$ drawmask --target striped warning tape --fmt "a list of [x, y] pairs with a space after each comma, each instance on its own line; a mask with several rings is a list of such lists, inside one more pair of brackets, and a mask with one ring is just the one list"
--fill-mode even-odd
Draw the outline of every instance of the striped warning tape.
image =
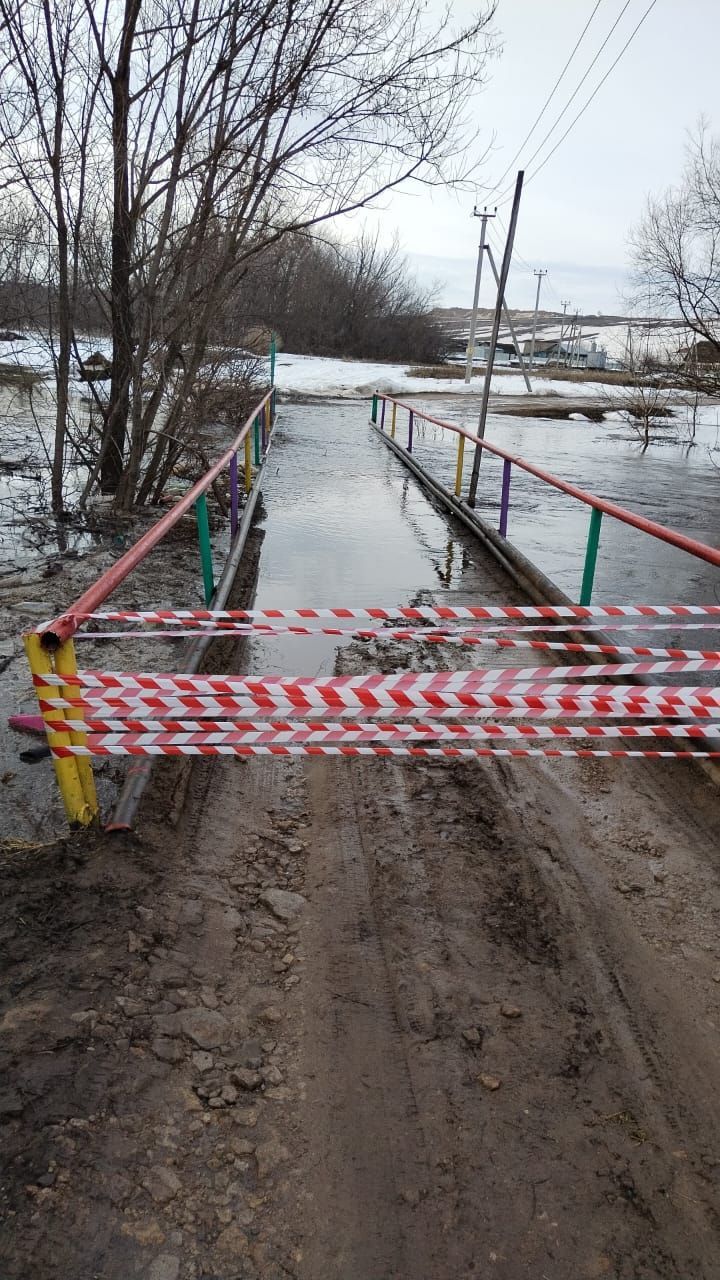
[[335, 737], [350, 738], [474, 738], [503, 737], [519, 739], [533, 737], [680, 737], [699, 738], [720, 736], [720, 724], [664, 724], [567, 726], [563, 724], [536, 725], [532, 724], [508, 725], [493, 723], [434, 723], [418, 721], [409, 723], [363, 721], [355, 722], [265, 720], [243, 723], [240, 729], [232, 720], [153, 720], [119, 719], [55, 720], [49, 718], [46, 726], [54, 732], [79, 731], [93, 735], [141, 735], [149, 741], [159, 734], [164, 742], [165, 737], [179, 735], [190, 740], [199, 737], [215, 740], [224, 737], [231, 741], [302, 740], [319, 741]]
[[720, 698], [709, 696], [703, 691], [700, 697], [683, 696], [676, 690], [665, 690], [666, 697], [649, 698], [637, 689], [635, 697], [614, 698], [610, 691], [602, 695], [562, 694], [554, 696], [494, 690], [463, 693], [432, 693], [421, 699], [376, 695], [360, 698], [306, 697], [302, 694], [272, 697], [265, 694], [238, 696], [187, 696], [170, 699], [151, 694], [130, 701], [108, 697], [69, 700], [62, 698], [44, 700], [44, 708], [86, 707], [92, 716], [94, 706], [137, 712], [169, 712], [174, 715], [181, 711], [221, 716], [229, 711], [276, 712], [282, 714], [306, 712], [317, 716], [319, 711], [331, 710], [334, 715], [342, 714], [342, 709], [377, 714], [383, 709], [408, 714], [414, 706], [434, 718], [440, 710], [452, 709], [455, 715], [479, 708], [501, 709], [524, 708], [531, 712], [550, 711], [556, 716], [560, 713], [577, 712], [579, 716], [606, 715], [618, 711], [631, 719], [649, 710], [657, 717], [665, 717], [680, 711], [684, 717], [713, 717], [720, 708]]
[[482, 668], [466, 671], [455, 671], [314, 677], [203, 675], [82, 671], [75, 675], [52, 673], [33, 676], [35, 685], [81, 689], [89, 697], [97, 690], [170, 693], [176, 696], [186, 693], [282, 698], [355, 699], [390, 697], [412, 700], [438, 693], [468, 693], [491, 687], [512, 688], [517, 692], [544, 692], [548, 695], [611, 696], [616, 700], [626, 697], [718, 697], [720, 688], [700, 686], [648, 686], [557, 683], [560, 678], [585, 678], [596, 675], [617, 677], [639, 674], [668, 674], [686, 671], [711, 673], [720, 670], [719, 662], [695, 661], [644, 662], [625, 664], [596, 664], [564, 667]]
[[720, 736], [720, 726], [710, 727], [707, 732], [696, 726], [669, 727], [598, 726], [591, 730], [585, 727], [567, 728], [561, 725], [544, 726], [530, 733], [509, 726], [493, 725], [486, 729], [479, 726], [426, 726], [423, 730], [410, 726], [392, 726], [392, 732], [386, 727], [371, 725], [362, 730], [338, 728], [321, 732], [303, 729], [292, 732], [266, 728], [254, 731], [232, 728], [222, 731], [213, 731], [203, 728], [196, 732], [132, 732], [123, 724], [117, 732], [87, 733], [86, 745], [92, 749], [115, 745], [140, 746], [214, 745], [241, 744], [364, 742], [442, 741], [496, 738], [514, 739], [541, 738], [683, 738], [703, 740]]
[[[177, 698], [148, 695], [140, 698], [109, 697], [87, 702], [81, 698], [40, 699], [39, 707], [43, 713], [61, 709], [86, 712], [91, 716], [108, 719], [153, 714], [181, 718], [190, 713], [205, 718], [218, 715], [243, 721], [275, 709], [262, 707], [230, 697], [217, 698], [188, 696]], [[564, 706], [561, 711], [565, 718], [590, 718], [599, 714], [607, 718], [653, 718], [660, 714], [665, 718], [693, 716], [704, 720], [720, 719], [720, 708], [697, 704], [677, 704], [663, 703], [660, 710], [652, 703], [616, 703], [606, 699], [598, 699], [599, 710], [583, 700], [572, 699], [580, 706]], [[437, 721], [463, 716], [473, 721], [492, 715], [497, 709], [493, 701], [484, 705], [441, 707], [425, 704], [403, 707], [403, 715], [412, 718], [425, 716]], [[515, 699], [513, 705], [502, 705], [505, 718], [534, 717], [538, 719], [557, 718], [557, 707], [539, 705], [537, 700]], [[373, 718], [380, 719], [394, 715], [399, 710], [393, 702], [386, 706], [373, 708]], [[335, 717], [353, 717], [357, 711], [356, 707], [337, 706], [332, 709]], [[293, 715], [317, 715], [317, 706], [300, 707], [292, 705]]]
[[76, 745], [54, 747], [51, 752], [57, 759], [72, 756], [108, 756], [112, 755], [147, 756], [233, 755], [242, 757], [271, 756], [391, 757], [469, 759], [500, 757], [521, 758], [618, 758], [667, 759], [720, 759], [720, 751], [608, 750], [590, 749], [457, 747], [453, 746], [419, 747], [384, 745], [317, 745], [255, 744], [156, 745], [128, 745], [118, 742], [110, 745], [91, 747]]
[[636, 605], [554, 606], [425, 606], [353, 608], [254, 609], [250, 610], [201, 610], [103, 611], [75, 615], [82, 618], [109, 621], [137, 621], [158, 622], [181, 620], [252, 619], [338, 619], [342, 620], [365, 619], [385, 620], [406, 619], [440, 620], [465, 619], [486, 619], [625, 618], [681, 618], [701, 616], [720, 617], [720, 605], [688, 605], [682, 604], [662, 605], [640, 604]]

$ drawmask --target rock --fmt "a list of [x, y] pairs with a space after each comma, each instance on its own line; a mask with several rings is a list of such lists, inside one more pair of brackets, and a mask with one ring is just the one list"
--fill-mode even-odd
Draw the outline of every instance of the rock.
[[192, 1061], [197, 1070], [203, 1073], [213, 1068], [214, 1060], [210, 1053], [201, 1050], [192, 1053]]
[[221, 1088], [220, 1095], [223, 1102], [227, 1105], [234, 1105], [237, 1101], [239, 1096], [238, 1091], [233, 1085], [226, 1085]]
[[664, 868], [658, 868], [653, 871], [653, 876], [654, 880], [658, 883], [662, 883], [666, 881], [668, 873]]
[[478, 1027], [470, 1027], [462, 1030], [462, 1035], [467, 1044], [473, 1046], [481, 1046], [483, 1037]]
[[500, 1007], [500, 1012], [503, 1017], [510, 1019], [518, 1019], [522, 1017], [522, 1010], [517, 1006], [507, 1003], [503, 1003]]
[[231, 1079], [233, 1083], [243, 1090], [248, 1091], [253, 1091], [261, 1087], [262, 1082], [262, 1078], [258, 1071], [247, 1068], [239, 1068], [231, 1072]]
[[255, 1144], [244, 1138], [233, 1137], [230, 1144], [233, 1151], [237, 1156], [248, 1156], [254, 1154], [255, 1150]]
[[255, 1107], [248, 1108], [235, 1108], [232, 1113], [233, 1120], [241, 1127], [250, 1128], [255, 1128], [258, 1122], [260, 1111]]
[[158, 1256], [150, 1266], [148, 1273], [148, 1280], [178, 1280], [180, 1269], [180, 1258], [174, 1255], [164, 1254]]
[[147, 1176], [143, 1179], [142, 1184], [156, 1203], [166, 1204], [177, 1195], [181, 1188], [181, 1182], [177, 1175], [170, 1169], [164, 1166], [155, 1166], [149, 1172]]
[[257, 1164], [258, 1177], [262, 1179], [266, 1177], [271, 1173], [282, 1163], [290, 1159], [290, 1152], [276, 1139], [272, 1139], [262, 1144], [257, 1146], [255, 1152], [255, 1157]]
[[128, 952], [131, 954], [144, 952], [148, 949], [147, 944], [137, 933], [132, 930], [128, 932]]
[[133, 1017], [141, 1015], [145, 1012], [145, 1006], [139, 1001], [125, 997], [116, 997], [115, 1002], [127, 1017]]
[[200, 993], [200, 997], [204, 1006], [209, 1009], [217, 1009], [219, 1004], [217, 995], [212, 991], [208, 989], [203, 989]]
[[301, 914], [306, 904], [306, 899], [300, 894], [277, 888], [268, 888], [260, 896], [260, 901], [267, 906], [275, 917], [284, 922], [296, 920]]
[[181, 1012], [180, 1023], [183, 1034], [190, 1039], [202, 1049], [209, 1049], [216, 1048], [227, 1040], [229, 1033], [229, 1026], [223, 1015], [215, 1011], [199, 1007]]
[[282, 1012], [275, 1006], [268, 1006], [259, 1013], [259, 1018], [265, 1022], [274, 1023], [279, 1023], [282, 1019]]
[[251, 1068], [257, 1070], [262, 1066], [263, 1060], [263, 1049], [261, 1044], [258, 1040], [250, 1039], [243, 1042], [238, 1050], [237, 1059], [242, 1066]]
[[219, 1252], [234, 1260], [248, 1252], [248, 1238], [236, 1225], [232, 1224], [222, 1231], [216, 1241], [216, 1247]]
[[151, 1050], [156, 1057], [163, 1061], [170, 1063], [175, 1063], [181, 1061], [184, 1056], [184, 1052], [181, 1043], [177, 1040], [164, 1037], [158, 1037], [152, 1041]]
[[281, 1072], [277, 1066], [272, 1065], [261, 1069], [261, 1075], [264, 1082], [271, 1085], [278, 1085], [282, 1083], [284, 1078]]
[[497, 1077], [491, 1074], [481, 1073], [478, 1077], [480, 1084], [486, 1089], [490, 1091], [497, 1091], [501, 1086], [501, 1080]]

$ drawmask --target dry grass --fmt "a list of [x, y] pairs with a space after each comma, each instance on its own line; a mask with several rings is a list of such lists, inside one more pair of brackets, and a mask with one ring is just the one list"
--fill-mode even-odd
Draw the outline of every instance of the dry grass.
[[[621, 371], [575, 369], [543, 366], [532, 371], [532, 379], [539, 381], [548, 380], [558, 380], [581, 384], [601, 382], [610, 385], [630, 386], [635, 385], [637, 378], [630, 373]], [[414, 367], [407, 369], [407, 375], [411, 377], [436, 379], [440, 381], [452, 380], [464, 377], [464, 367], [459, 365], [439, 365], [437, 366]], [[511, 368], [495, 368], [493, 377], [516, 376], [522, 373], [518, 366]], [[473, 366], [472, 377], [479, 377], [485, 374], [485, 366]]]

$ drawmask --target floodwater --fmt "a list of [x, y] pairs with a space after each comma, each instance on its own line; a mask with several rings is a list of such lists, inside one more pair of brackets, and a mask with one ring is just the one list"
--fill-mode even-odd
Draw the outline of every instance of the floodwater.
[[[676, 442], [651, 445], [644, 456], [625, 423], [552, 420], [490, 413], [485, 438], [580, 487], [714, 547], [720, 547], [720, 472], [710, 458], [718, 440], [717, 425], [698, 426], [694, 448]], [[667, 602], [720, 603], [720, 569], [605, 516], [603, 520], [593, 599], [595, 603]], [[519, 469], [512, 468], [508, 538], [574, 600], [579, 596], [589, 518], [589, 508]], [[452, 490], [455, 483], [457, 437], [430, 425], [415, 423], [413, 451], [417, 461]], [[487, 454], [483, 455], [476, 510], [490, 522], [498, 523], [503, 462]], [[478, 406], [448, 396], [429, 399], [413, 398], [412, 404], [436, 417], [476, 429]], [[407, 444], [407, 413], [398, 411], [397, 434], [401, 444]], [[472, 465], [472, 448], [466, 444], [463, 494], [467, 493]], [[358, 428], [365, 416], [358, 410]]]
[[[461, 599], [488, 600], [480, 566], [485, 558], [476, 541], [435, 511], [401, 463], [367, 426], [369, 403], [344, 401], [282, 405], [264, 491], [267, 514], [256, 603], [258, 607], [396, 605], [450, 593]], [[708, 450], [715, 442], [715, 429], [699, 429], [697, 447], [689, 452], [677, 445], [652, 448], [643, 457], [622, 423], [594, 424], [493, 415], [489, 417], [487, 437], [564, 478], [712, 545], [720, 545], [719, 476], [709, 460]], [[720, 570], [606, 517], [603, 523], [594, 602], [720, 602]], [[589, 513], [583, 505], [514, 468], [508, 533], [511, 539], [574, 600], [579, 594]], [[273, 640], [254, 645], [256, 669], [327, 671], [338, 642]], [[432, 426], [415, 427], [415, 457], [448, 486], [454, 486], [456, 438]], [[491, 523], [498, 520], [502, 463], [488, 456], [482, 463], [478, 509]], [[412, 401], [432, 414], [473, 426], [472, 410], [449, 398]], [[398, 417], [398, 438], [405, 443], [406, 417]], [[465, 470], [465, 492], [473, 460], [469, 450]], [[513, 599], [509, 581], [504, 597]]]
[[[453, 534], [445, 518], [432, 508], [414, 479], [367, 426], [367, 406], [341, 401], [311, 405], [281, 405], [262, 492], [266, 515], [255, 607], [362, 607], [430, 603], [449, 593], [469, 599], [479, 584], [476, 564], [484, 559], [472, 535]], [[338, 638], [274, 638], [253, 643], [253, 665], [265, 671], [301, 671], [308, 675], [331, 672]]]

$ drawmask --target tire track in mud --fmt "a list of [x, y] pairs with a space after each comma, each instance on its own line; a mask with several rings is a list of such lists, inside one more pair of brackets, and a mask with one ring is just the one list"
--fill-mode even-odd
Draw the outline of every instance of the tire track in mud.
[[308, 1077], [306, 1113], [310, 1129], [311, 1162], [308, 1212], [314, 1221], [314, 1232], [308, 1236], [301, 1274], [309, 1280], [434, 1274], [423, 1225], [414, 1211], [428, 1178], [424, 1138], [397, 1009], [371, 893], [368, 864], [372, 859], [368, 830], [347, 772], [320, 766], [306, 769], [309, 803], [312, 816], [312, 849], [306, 882], [313, 910], [303, 932], [308, 956], [305, 1014], [304, 1074]]

